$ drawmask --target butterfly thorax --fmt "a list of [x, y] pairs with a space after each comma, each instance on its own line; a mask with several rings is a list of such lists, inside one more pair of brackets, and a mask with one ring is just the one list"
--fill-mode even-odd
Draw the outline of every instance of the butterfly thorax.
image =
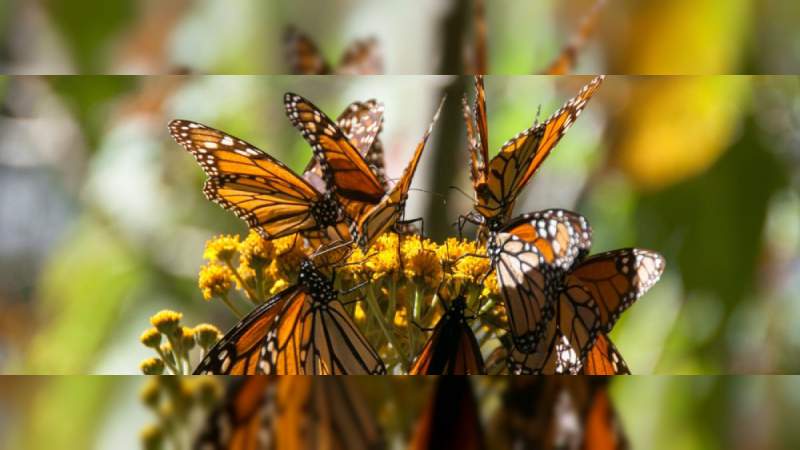
[[306, 260], [301, 263], [301, 266], [298, 281], [306, 290], [314, 301], [315, 304], [321, 306], [326, 305], [332, 301], [337, 299], [338, 293], [334, 288], [332, 281], [327, 278], [320, 272], [316, 269], [312, 262]]
[[322, 228], [335, 225], [342, 220], [343, 210], [332, 193], [325, 193], [320, 200], [311, 205], [310, 211], [316, 223]]
[[448, 319], [452, 320], [456, 320], [460, 323], [466, 323], [466, 318], [465, 314], [466, 310], [466, 302], [463, 296], [459, 296], [453, 301], [445, 315]]

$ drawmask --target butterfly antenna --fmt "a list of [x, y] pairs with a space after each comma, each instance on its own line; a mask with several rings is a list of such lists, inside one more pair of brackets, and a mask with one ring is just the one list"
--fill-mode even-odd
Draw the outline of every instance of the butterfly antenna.
[[449, 187], [448, 185], [448, 189], [452, 189], [457, 191], [474, 203], [475, 202], [475, 198], [466, 193], [463, 189], [459, 187], [454, 185], [450, 185]]

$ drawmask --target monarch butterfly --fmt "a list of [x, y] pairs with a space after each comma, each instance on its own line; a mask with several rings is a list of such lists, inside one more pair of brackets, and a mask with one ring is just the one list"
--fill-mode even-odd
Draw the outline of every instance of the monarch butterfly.
[[[364, 157], [378, 180], [386, 190], [389, 186], [385, 176], [385, 165], [383, 147], [379, 135], [382, 130], [384, 109], [383, 104], [373, 99], [364, 102], [358, 101], [352, 103], [337, 117], [336, 124], [358, 152]], [[316, 157], [312, 157], [303, 173], [303, 177], [313, 184], [318, 190], [322, 191], [326, 189], [323, 178], [322, 167]]]
[[499, 230], [511, 214], [515, 201], [524, 187], [551, 151], [578, 117], [604, 79], [602, 74], [593, 79], [579, 91], [578, 95], [568, 101], [545, 122], [533, 126], [523, 131], [502, 146], [498, 155], [489, 161], [488, 150], [488, 131], [483, 76], [475, 77], [476, 94], [474, 114], [463, 99], [464, 116], [467, 127], [467, 135], [471, 160], [470, 169], [473, 187], [476, 194], [475, 211], [480, 215], [473, 218], [479, 223], [494, 231]]
[[355, 41], [346, 49], [335, 69], [330, 66], [321, 55], [316, 45], [310, 37], [293, 26], [288, 26], [284, 34], [284, 40], [285, 56], [292, 74], [299, 75], [322, 75], [335, 73], [340, 74], [363, 75], [379, 74], [383, 73], [383, 64], [376, 40], [372, 38]]
[[381, 182], [370, 169], [369, 164], [335, 124], [318, 108], [308, 100], [296, 94], [287, 93], [285, 97], [286, 112], [291, 121], [313, 148], [327, 184], [335, 185], [337, 197], [348, 215], [354, 222], [350, 231], [358, 245], [365, 249], [382, 233], [397, 224], [403, 213], [411, 182], [423, 150], [441, 110], [442, 102], [431, 123], [416, 148], [413, 156], [399, 181], [389, 190], [385, 191]]
[[382, 432], [365, 402], [348, 378], [338, 377], [323, 378], [305, 377], [272, 377], [257, 376], [232, 380], [222, 404], [210, 415], [205, 428], [196, 440], [194, 448], [200, 450], [312, 450], [324, 448], [335, 450], [378, 450], [386, 448]]
[[446, 307], [446, 311], [434, 328], [430, 337], [421, 351], [415, 362], [409, 371], [409, 375], [454, 375], [485, 374], [485, 368], [479, 345], [473, 332], [466, 320], [465, 313], [467, 305], [464, 296], [459, 296]]
[[[556, 277], [550, 290], [555, 311], [555, 319], [546, 323], [544, 342], [550, 342], [561, 332], [582, 363], [586, 361], [599, 335], [610, 332], [619, 316], [657, 282], [663, 272], [665, 264], [663, 257], [652, 251], [640, 249], [620, 249], [593, 256], [576, 263], [572, 268]], [[607, 371], [609, 362], [612, 370], [627, 371], [627, 367], [610, 341], [603, 337], [596, 352], [589, 363], [590, 371]], [[551, 356], [528, 357], [523, 361], [515, 360], [513, 352], [510, 360], [512, 371], [537, 373], [541, 371]], [[534, 352], [552, 352], [549, 348], [539, 346]], [[604, 358], [610, 360], [603, 363]]]
[[491, 232], [487, 244], [487, 254], [495, 271], [509, 321], [510, 331], [516, 349], [528, 354], [543, 345], [556, 344], [553, 336], [544, 344], [546, 326], [555, 315], [551, 290], [559, 271], [567, 270], [573, 262], [587, 252], [591, 245], [589, 224], [583, 216], [566, 210], [552, 209], [519, 216], [500, 230]]
[[409, 450], [482, 450], [487, 448], [485, 443], [478, 405], [468, 377], [438, 377], [432, 394], [425, 409], [420, 417], [410, 443]]
[[596, 0], [595, 3], [582, 19], [577, 32], [572, 38], [570, 43], [565, 47], [562, 50], [552, 63], [541, 73], [548, 75], [562, 75], [566, 74], [574, 67], [578, 52], [584, 45], [587, 39], [592, 32], [598, 18], [600, 12], [605, 5], [605, 0]]
[[170, 133], [175, 140], [194, 156], [208, 177], [203, 190], [208, 199], [231, 211], [244, 220], [265, 239], [273, 239], [297, 233], [305, 234], [317, 232], [333, 227], [344, 220], [343, 210], [336, 200], [334, 186], [329, 186], [328, 192], [322, 193], [283, 164], [245, 141], [199, 123], [182, 120], [174, 120], [169, 125]]
[[263, 376], [252, 376], [243, 378], [235, 378], [227, 386], [225, 396], [221, 404], [211, 411], [203, 427], [194, 441], [193, 448], [197, 450], [253, 450], [270, 448], [269, 433], [262, 433], [262, 428], [269, 428], [270, 419], [266, 405], [268, 401], [267, 389], [279, 379]]
[[606, 334], [600, 333], [594, 343], [591, 350], [583, 364], [582, 373], [588, 375], [627, 375], [631, 374], [630, 370], [627, 365], [622, 356]]
[[627, 450], [629, 446], [618, 416], [614, 409], [607, 389], [603, 386], [595, 391], [591, 398], [589, 407], [584, 422], [582, 442], [580, 450]]
[[[602, 377], [512, 377], [504, 395], [498, 421], [503, 429], [499, 435], [510, 442], [499, 442], [500, 448], [532, 448], [546, 450], [620, 450], [627, 448], [626, 439], [607, 391], [607, 379]], [[619, 443], [617, 447], [605, 446], [609, 440]]]
[[298, 282], [275, 296], [246, 316], [213, 347], [195, 370], [195, 374], [251, 374], [263, 372], [269, 374], [382, 374], [386, 372], [384, 364], [354, 323], [340, 301], [331, 281], [324, 276], [309, 260], [301, 262]]

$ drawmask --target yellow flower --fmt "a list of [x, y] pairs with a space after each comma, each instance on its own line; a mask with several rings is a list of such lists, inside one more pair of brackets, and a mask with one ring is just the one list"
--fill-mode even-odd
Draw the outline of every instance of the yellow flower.
[[198, 284], [206, 301], [210, 300], [214, 297], [220, 297], [226, 294], [233, 287], [233, 273], [228, 267], [213, 263], [211, 263], [201, 268], [198, 279]]
[[401, 251], [403, 262], [405, 276], [417, 283], [421, 283], [429, 288], [434, 288], [441, 282], [442, 274], [442, 266], [436, 252], [438, 248], [435, 243], [426, 239], [422, 240], [417, 235], [403, 240]]
[[278, 261], [278, 265], [281, 271], [286, 274], [294, 274], [300, 266], [301, 261], [307, 257], [311, 250], [304, 246], [304, 242], [301, 236], [295, 234], [281, 238], [272, 241]]
[[140, 365], [140, 369], [144, 375], [159, 375], [163, 373], [165, 367], [164, 363], [161, 359], [153, 357], [154, 358], [148, 358], [142, 361]]
[[208, 407], [215, 405], [222, 396], [222, 387], [215, 377], [194, 377], [195, 382], [193, 386], [193, 390], [201, 405]]
[[268, 264], [275, 258], [276, 250], [273, 242], [263, 239], [257, 232], [250, 230], [249, 234], [239, 247], [240, 257], [240, 264], [250, 267], [257, 270], [264, 267]]
[[495, 272], [491, 272], [491, 273], [485, 280], [483, 284], [483, 289], [481, 295], [485, 297], [496, 296], [500, 294], [499, 287], [496, 276]]
[[184, 326], [181, 329], [181, 335], [179, 341], [181, 351], [186, 352], [190, 351], [195, 346], [194, 329]]
[[270, 289], [270, 295], [275, 295], [284, 290], [289, 286], [289, 281], [285, 279], [282, 278], [280, 279], [275, 280]]
[[177, 336], [177, 332], [179, 331], [179, 324], [182, 317], [181, 313], [170, 310], [163, 310], [150, 317], [150, 322], [159, 332], [168, 336]]
[[[152, 408], [156, 408], [159, 402], [160, 398], [160, 387], [159, 383], [156, 378], [151, 378], [145, 385], [142, 389], [140, 393], [140, 397], [143, 403], [147, 406]], [[141, 364], [144, 365], [144, 362]], [[163, 360], [162, 363], [163, 366]]]
[[162, 336], [160, 332], [155, 328], [149, 328], [142, 333], [140, 337], [140, 342], [147, 347], [152, 348], [158, 348], [162, 340]]
[[142, 429], [140, 436], [143, 450], [154, 450], [163, 448], [164, 438], [164, 431], [159, 425], [151, 424]]
[[396, 310], [394, 317], [394, 324], [396, 327], [405, 328], [408, 324], [408, 316], [406, 307], [401, 307]]
[[355, 304], [354, 313], [354, 319], [358, 322], [360, 323], [365, 321], [366, 319], [366, 313], [364, 309], [363, 310], [362, 302], [358, 302]]
[[217, 261], [230, 262], [233, 256], [238, 249], [240, 237], [237, 235], [219, 235], [206, 242], [206, 247], [203, 256], [207, 261]]
[[206, 350], [214, 345], [222, 338], [222, 334], [218, 328], [211, 324], [203, 323], [194, 327], [194, 336], [197, 343], [200, 347]]

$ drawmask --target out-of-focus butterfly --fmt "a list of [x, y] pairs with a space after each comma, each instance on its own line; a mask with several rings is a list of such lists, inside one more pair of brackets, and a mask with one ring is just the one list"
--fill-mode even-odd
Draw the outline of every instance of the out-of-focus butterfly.
[[572, 37], [570, 41], [542, 73], [546, 75], [564, 75], [570, 72], [574, 68], [577, 58], [577, 54], [584, 46], [588, 38], [591, 34], [595, 26], [601, 12], [606, 2], [605, 0], [596, 0], [595, 3], [582, 19], [577, 31]]
[[464, 296], [458, 296], [451, 302], [449, 306], [445, 306], [446, 310], [433, 329], [431, 335], [409, 371], [409, 375], [464, 375], [485, 374], [484, 363], [478, 342], [465, 314], [467, 306]]
[[344, 221], [344, 211], [337, 201], [335, 185], [327, 185], [327, 192], [321, 192], [282, 163], [245, 141], [199, 123], [182, 120], [173, 120], [169, 125], [170, 132], [174, 139], [194, 156], [208, 177], [203, 190], [208, 199], [231, 211], [244, 220], [265, 239], [273, 239], [298, 233], [304, 235], [325, 232], [329, 227], [334, 228]]
[[477, 213], [469, 218], [473, 221], [486, 226], [491, 231], [498, 231], [510, 217], [516, 200], [522, 190], [551, 151], [578, 117], [605, 78], [601, 75], [594, 78], [580, 90], [577, 96], [569, 100], [545, 122], [533, 125], [505, 143], [498, 154], [490, 160], [488, 146], [488, 131], [484, 85], [482, 76], [476, 76], [475, 83], [477, 92], [474, 107], [474, 117], [465, 98], [463, 103], [469, 150], [471, 159], [470, 172], [473, 186], [476, 196], [474, 208]]
[[232, 374], [236, 375], [260, 373], [284, 375], [323, 374], [327, 375], [348, 374], [382, 374], [386, 372], [383, 362], [357, 327], [340, 300], [331, 280], [325, 277], [308, 259], [301, 263], [298, 282], [270, 299], [246, 316], [213, 347], [195, 370], [195, 374]]
[[602, 253], [577, 262], [566, 272], [558, 273], [550, 289], [555, 311], [554, 320], [546, 322], [544, 338], [534, 351], [524, 354], [512, 351], [510, 361], [512, 371], [516, 373], [541, 373], [545, 367], [553, 366], [552, 359], [559, 359], [555, 346], [548, 348], [546, 343], [556, 341], [561, 333], [569, 347], [574, 351], [582, 365], [590, 355], [592, 359], [589, 363], [591, 371], [607, 371], [609, 367], [613, 370], [627, 371], [627, 367], [607, 337], [603, 337], [595, 354], [591, 356], [591, 350], [601, 333], [609, 333], [619, 316], [658, 281], [665, 267], [665, 262], [662, 256], [653, 251], [629, 248]]
[[614, 408], [606, 386], [602, 386], [592, 392], [590, 403], [585, 416], [580, 450], [627, 450], [629, 446], [628, 441], [623, 431], [621, 422]]
[[434, 388], [427, 405], [416, 425], [408, 450], [482, 450], [487, 449], [477, 401], [473, 392], [469, 377], [458, 376], [456, 377], [438, 377]]
[[310, 37], [293, 26], [288, 26], [284, 34], [284, 41], [285, 57], [291, 73], [297, 75], [317, 75], [334, 74], [371, 75], [383, 73], [383, 62], [376, 39], [372, 38], [354, 41], [345, 51], [337, 65], [333, 68], [328, 64], [316, 45]]
[[[607, 379], [603, 377], [513, 377], [509, 381], [496, 421], [500, 429], [498, 445], [502, 448], [529, 448], [545, 450], [622, 450], [627, 448], [627, 442], [619, 420], [613, 408], [607, 389]], [[612, 441], [616, 446], [607, 446]]]
[[322, 176], [326, 184], [335, 185], [338, 202], [343, 205], [347, 215], [353, 222], [351, 229], [352, 238], [365, 250], [379, 235], [393, 227], [401, 221], [411, 183], [424, 148], [441, 109], [441, 103], [432, 121], [415, 150], [411, 160], [397, 183], [386, 191], [381, 182], [372, 171], [369, 164], [333, 121], [311, 102], [296, 94], [289, 93], [284, 97], [288, 117], [312, 147], [321, 168]]
[[314, 450], [320, 449], [341, 450], [380, 450], [386, 447], [381, 429], [362, 396], [349, 377], [272, 377], [256, 376], [233, 380], [221, 405], [210, 415], [205, 428], [195, 442], [194, 449], [201, 450]]
[[261, 430], [271, 430], [271, 423], [272, 419], [268, 406], [268, 388], [278, 382], [278, 378], [263, 376], [251, 376], [232, 379], [226, 387], [225, 396], [217, 407], [212, 410], [194, 441], [193, 446], [194, 450], [264, 450], [274, 448], [270, 440], [270, 433]]

